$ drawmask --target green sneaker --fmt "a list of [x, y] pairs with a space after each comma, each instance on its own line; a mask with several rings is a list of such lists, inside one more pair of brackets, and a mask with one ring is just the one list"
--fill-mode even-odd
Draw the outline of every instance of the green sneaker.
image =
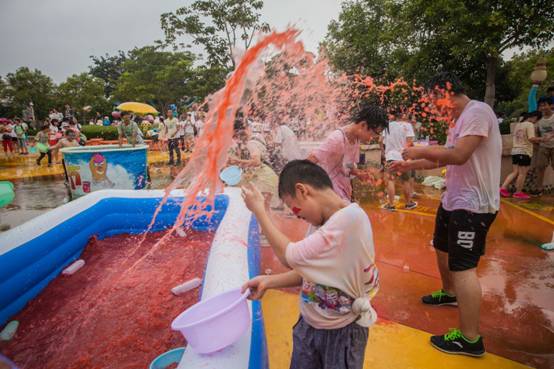
[[451, 354], [458, 354], [476, 357], [480, 357], [485, 354], [485, 350], [482, 337], [480, 336], [475, 340], [471, 341], [466, 338], [459, 329], [450, 329], [449, 332], [443, 335], [433, 336], [430, 339], [431, 345], [440, 351]]
[[422, 297], [421, 299], [424, 304], [433, 305], [437, 306], [446, 305], [457, 306], [457, 300], [455, 296], [451, 296], [441, 289], [430, 294]]

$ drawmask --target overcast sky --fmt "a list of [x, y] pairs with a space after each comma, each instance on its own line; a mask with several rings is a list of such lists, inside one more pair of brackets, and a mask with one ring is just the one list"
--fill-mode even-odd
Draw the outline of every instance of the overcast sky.
[[[148, 45], [163, 37], [160, 25], [160, 15], [165, 12], [172, 11], [181, 6], [192, 3], [192, 0], [0, 0], [0, 75], [4, 76], [22, 66], [39, 69], [59, 83], [72, 74], [87, 71], [90, 64], [90, 55], [112, 54], [119, 50], [128, 50], [136, 46]], [[309, 50], [315, 51], [319, 42], [325, 35], [329, 21], [338, 16], [341, 0], [266, 0], [262, 13], [263, 20], [280, 30], [293, 23], [303, 30], [302, 39]]]

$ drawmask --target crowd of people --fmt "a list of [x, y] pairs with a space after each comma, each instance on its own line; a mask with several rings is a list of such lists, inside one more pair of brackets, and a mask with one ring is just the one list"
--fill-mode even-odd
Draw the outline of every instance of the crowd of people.
[[86, 137], [80, 133], [81, 126], [75, 118], [71, 116], [64, 116], [53, 109], [48, 118], [43, 121], [33, 122], [33, 126], [37, 128], [37, 135], [30, 135], [31, 127], [31, 123], [28, 123], [17, 117], [12, 120], [4, 119], [1, 122], [0, 129], [4, 153], [8, 159], [13, 159], [17, 154], [22, 155], [27, 155], [31, 152], [30, 147], [39, 152], [41, 156], [36, 160], [37, 165], [41, 165], [42, 160], [46, 155], [48, 158], [48, 165], [51, 166], [55, 163], [61, 163], [59, 159], [59, 149], [68, 146], [66, 139], [71, 137], [71, 146], [80, 144], [84, 145], [86, 141]]

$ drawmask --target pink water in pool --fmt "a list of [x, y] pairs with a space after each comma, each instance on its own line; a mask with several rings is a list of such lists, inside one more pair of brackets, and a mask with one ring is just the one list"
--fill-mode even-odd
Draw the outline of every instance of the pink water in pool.
[[186, 237], [172, 236], [150, 255], [142, 258], [164, 234], [151, 232], [137, 251], [138, 237], [126, 235], [90, 241], [82, 256], [87, 264], [73, 276], [59, 276], [14, 319], [20, 320], [20, 326], [14, 338], [8, 343], [0, 343], [0, 351], [14, 361], [22, 369], [129, 369], [146, 368], [156, 356], [168, 350], [185, 345], [181, 334], [170, 329], [171, 321], [181, 312], [198, 301], [200, 288], [188, 292], [178, 297], [171, 294], [170, 289], [184, 281], [197, 277], [202, 278], [214, 233], [189, 232]]

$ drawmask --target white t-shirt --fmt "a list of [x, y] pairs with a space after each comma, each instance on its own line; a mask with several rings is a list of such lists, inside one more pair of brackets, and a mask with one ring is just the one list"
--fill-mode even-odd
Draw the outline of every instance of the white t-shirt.
[[547, 118], [543, 116], [537, 123], [537, 127], [539, 132], [539, 136], [548, 139], [548, 140], [539, 144], [539, 146], [549, 148], [554, 148], [554, 114]]
[[274, 140], [275, 144], [280, 144], [282, 156], [288, 161], [302, 159], [303, 157], [302, 153], [295, 134], [287, 125], [282, 125], [276, 128]]
[[462, 209], [477, 213], [494, 213], [499, 210], [500, 200], [499, 194], [502, 147], [502, 141], [496, 117], [489, 105], [479, 101], [471, 100], [465, 107], [454, 127], [450, 129], [446, 146], [454, 147], [459, 139], [466, 136], [480, 136], [484, 138], [464, 165], [448, 165], [446, 173], [446, 191], [442, 197], [442, 205], [445, 210], [450, 211]]
[[6, 126], [7, 132], [3, 134], [5, 134], [9, 135], [12, 138], [17, 138], [17, 135], [15, 131], [15, 125], [11, 124], [7, 124]]
[[186, 136], [194, 136], [195, 128], [192, 121], [189, 119], [187, 119], [184, 123], [184, 132]]
[[177, 137], [183, 137], [185, 134], [185, 126], [186, 122], [182, 120], [179, 120], [178, 123], [178, 128]]
[[385, 161], [398, 161], [403, 160], [402, 156], [402, 152], [407, 146], [407, 138], [414, 138], [415, 136], [412, 124], [408, 122], [393, 121], [389, 122], [388, 133], [385, 129], [383, 133], [385, 149]]
[[285, 255], [288, 265], [303, 277], [300, 306], [301, 314], [308, 324], [317, 329], [334, 329], [343, 327], [355, 321], [362, 326], [369, 326], [375, 322], [377, 315], [371, 306], [370, 300], [377, 292], [379, 285], [378, 271], [375, 264], [375, 256], [371, 224], [367, 214], [354, 202], [333, 214], [322, 226], [303, 240], [288, 244]]
[[198, 119], [193, 122], [197, 130], [197, 134], [200, 135], [203, 129], [204, 125], [204, 123], [202, 119]]
[[168, 139], [174, 139], [179, 137], [177, 133], [179, 128], [178, 126], [179, 122], [176, 118], [170, 118], [165, 120], [165, 122], [167, 129], [167, 133]]

